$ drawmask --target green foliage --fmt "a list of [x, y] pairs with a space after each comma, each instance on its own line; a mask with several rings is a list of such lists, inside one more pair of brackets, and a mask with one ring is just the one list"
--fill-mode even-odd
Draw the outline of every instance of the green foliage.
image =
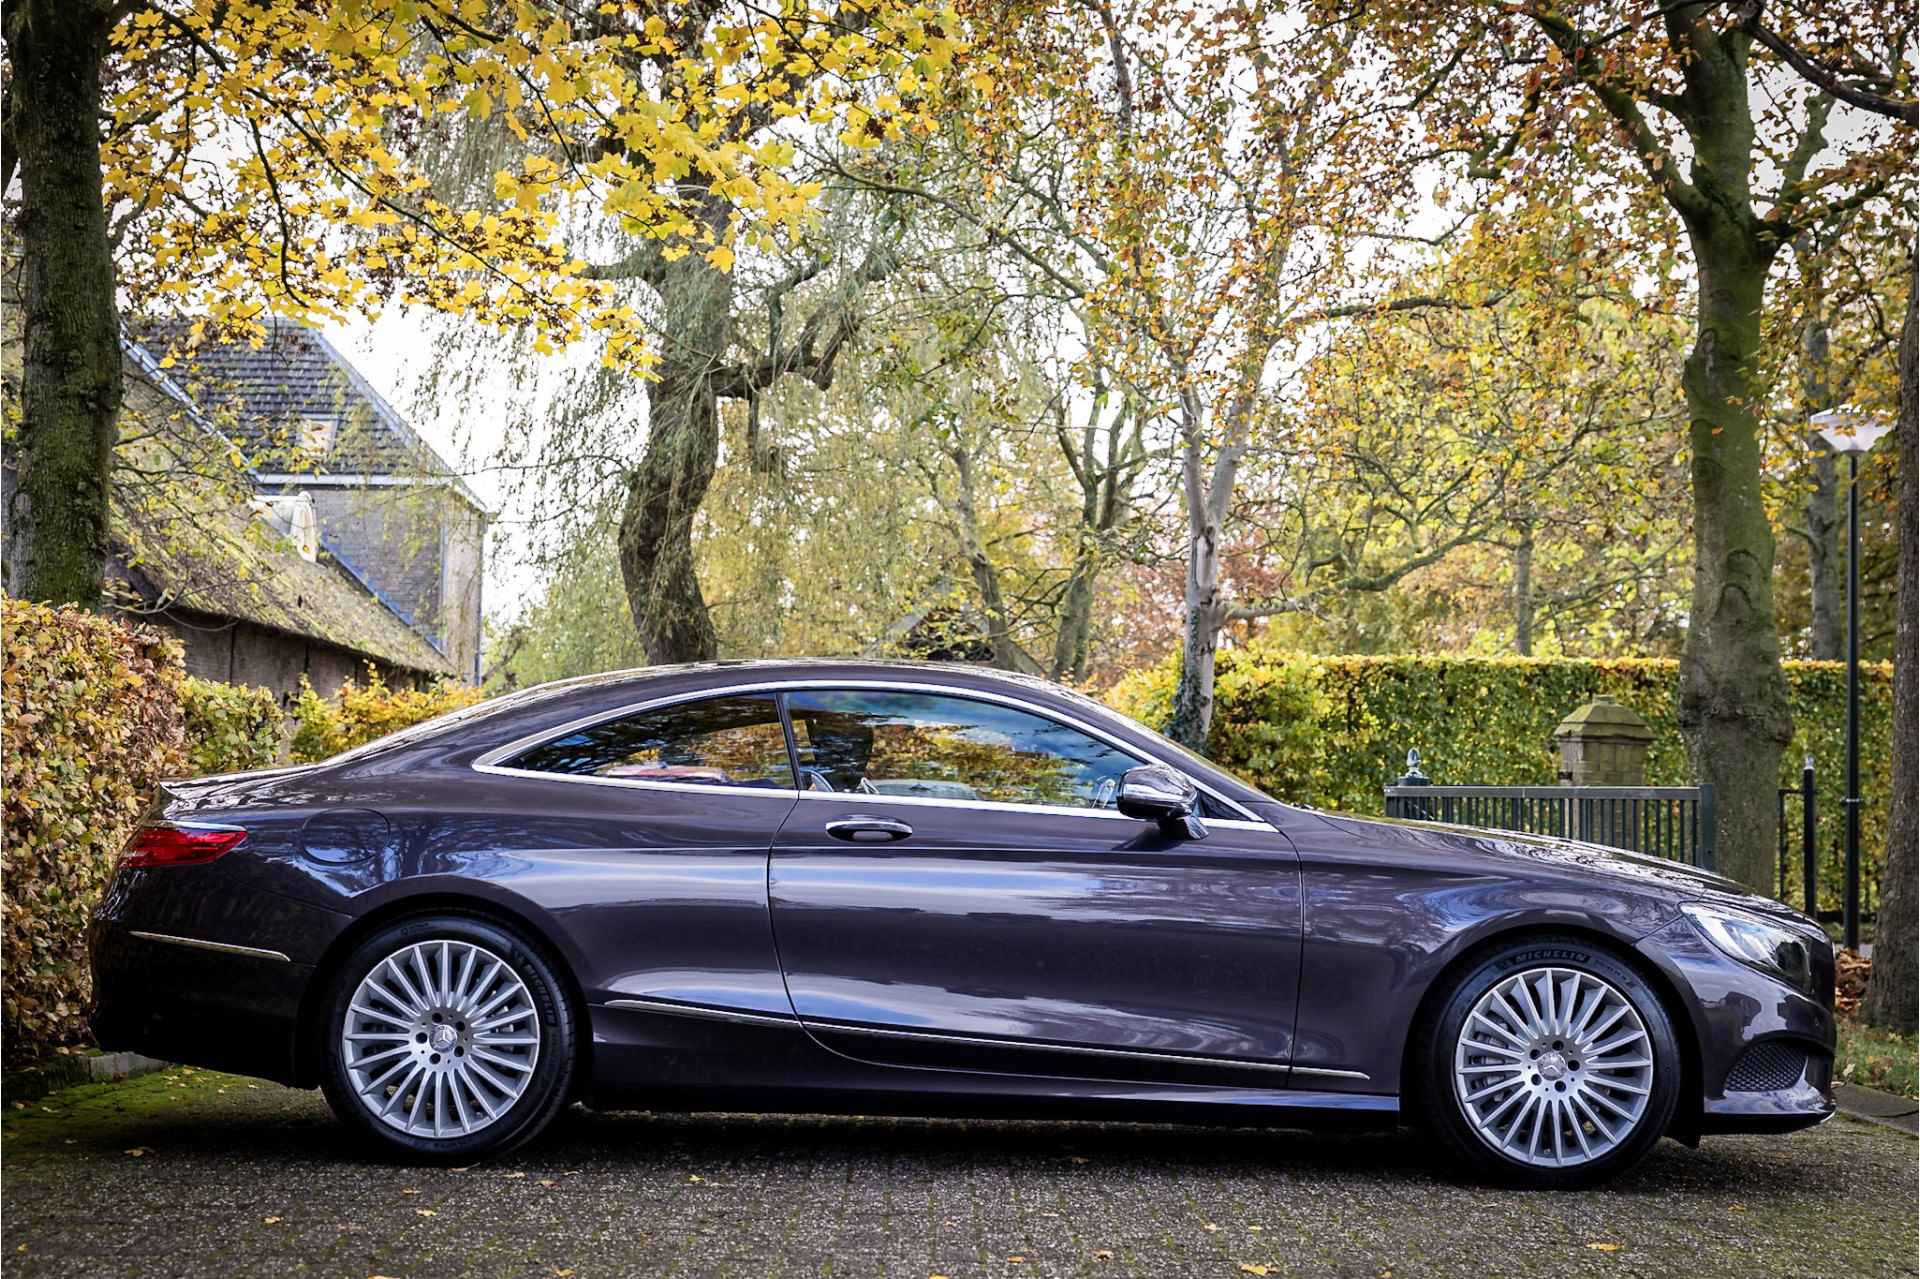
[[[1209, 756], [1285, 801], [1370, 815], [1383, 811], [1382, 786], [1403, 772], [1408, 748], [1421, 750], [1424, 771], [1439, 784], [1553, 784], [1558, 770], [1552, 732], [1566, 713], [1601, 694], [1611, 695], [1643, 716], [1656, 732], [1648, 760], [1648, 785], [1687, 785], [1691, 779], [1686, 750], [1674, 716], [1677, 662], [1667, 659], [1554, 659], [1429, 657], [1306, 657], [1255, 644], [1219, 654]], [[1816, 768], [1821, 896], [1828, 909], [1839, 905], [1844, 832], [1845, 667], [1834, 662], [1787, 662], [1785, 668], [1797, 737], [1784, 762], [1780, 785], [1797, 787], [1803, 755], [1811, 754]], [[1892, 677], [1890, 664], [1862, 665], [1862, 843], [1868, 904], [1876, 893], [1891, 783]], [[1178, 668], [1174, 659], [1123, 678], [1106, 694], [1109, 705], [1157, 727], [1167, 722]], [[1790, 885], [1798, 883], [1798, 814], [1789, 810]]]
[[332, 702], [321, 697], [303, 677], [293, 713], [298, 722], [289, 749], [293, 762], [315, 762], [421, 722], [466, 707], [482, 699], [483, 694], [476, 688], [442, 680], [423, 690], [389, 689], [376, 669], [369, 665], [364, 683], [344, 680]]
[[57, 1046], [83, 1041], [91, 988], [85, 946], [86, 921], [127, 839], [160, 779], [184, 771], [181, 704], [185, 680], [180, 645], [156, 631], [122, 624], [89, 612], [6, 599], [0, 605], [6, 732], [0, 753], [4, 841], [4, 976], [0, 980], [7, 1065], [30, 1062]]
[[184, 682], [181, 699], [188, 761], [194, 776], [244, 771], [271, 767], [280, 756], [287, 722], [271, 690], [188, 677]]

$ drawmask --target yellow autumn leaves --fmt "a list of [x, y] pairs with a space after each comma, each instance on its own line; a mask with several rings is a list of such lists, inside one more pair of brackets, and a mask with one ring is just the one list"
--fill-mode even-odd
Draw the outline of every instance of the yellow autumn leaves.
[[[776, 245], [810, 220], [821, 187], [791, 172], [802, 124], [861, 146], [930, 129], [928, 92], [950, 69], [959, 20], [943, 3], [884, 0], [855, 9], [796, 1], [692, 7], [605, 3], [595, 9], [524, 0], [505, 5], [474, 0], [265, 0], [241, 7], [216, 0], [173, 0], [133, 14], [114, 31], [103, 164], [109, 216], [126, 225], [121, 282], [133, 304], [204, 314], [215, 328], [244, 332], [274, 313], [320, 323], [397, 302], [459, 313], [492, 325], [526, 327], [548, 349], [593, 337], [608, 363], [643, 371], [651, 350], [638, 318], [566, 243], [584, 214], [612, 214], [621, 232], [659, 243], [669, 260], [695, 253], [716, 271], [730, 271], [743, 244]], [[488, 166], [471, 180], [444, 181], [448, 154]], [[724, 196], [727, 216], [711, 216], [712, 195]]]

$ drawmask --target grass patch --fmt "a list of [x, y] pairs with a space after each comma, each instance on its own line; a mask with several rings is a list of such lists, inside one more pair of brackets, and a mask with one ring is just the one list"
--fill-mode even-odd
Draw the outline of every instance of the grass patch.
[[1907, 1097], [1920, 1098], [1920, 1065], [1916, 1059], [1916, 1038], [1873, 1028], [1851, 1018], [1842, 1017], [1838, 1022], [1838, 1042], [1835, 1069], [1835, 1081], [1870, 1087]]
[[178, 1066], [127, 1080], [76, 1085], [32, 1102], [9, 1101], [0, 1117], [0, 1134], [10, 1151], [112, 1134], [151, 1117], [212, 1095], [229, 1086], [245, 1086], [249, 1081], [201, 1069]]

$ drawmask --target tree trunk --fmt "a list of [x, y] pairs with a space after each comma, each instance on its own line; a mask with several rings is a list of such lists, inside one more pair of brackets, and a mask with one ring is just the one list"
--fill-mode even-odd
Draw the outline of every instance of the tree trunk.
[[1763, 893], [1772, 887], [1780, 761], [1792, 732], [1772, 595], [1774, 541], [1761, 489], [1761, 440], [1750, 380], [1758, 354], [1767, 257], [1750, 236], [1723, 224], [1690, 228], [1700, 282], [1696, 338], [1683, 378], [1690, 420], [1695, 566], [1690, 619], [1681, 666], [1677, 716], [1688, 741], [1694, 777], [1715, 787], [1718, 818], [1718, 870]]
[[1189, 538], [1185, 583], [1181, 666], [1167, 735], [1192, 750], [1205, 754], [1213, 709], [1216, 659], [1219, 636], [1227, 612], [1220, 585], [1220, 544], [1224, 525], [1212, 497], [1205, 482], [1202, 453], [1205, 431], [1198, 403], [1189, 395], [1184, 409], [1183, 476]]
[[1515, 653], [1521, 656], [1531, 656], [1533, 652], [1533, 635], [1534, 607], [1532, 589], [1532, 563], [1534, 548], [1533, 525], [1529, 522], [1521, 525], [1520, 536], [1515, 548], [1513, 597], [1514, 641]]
[[667, 317], [667, 343], [649, 399], [648, 443], [638, 466], [628, 476], [619, 536], [620, 565], [630, 610], [650, 663], [712, 661], [718, 654], [717, 635], [696, 574], [692, 543], [693, 526], [718, 464], [719, 410], [714, 378], [724, 359], [732, 301], [731, 276], [715, 270], [696, 253], [669, 265], [661, 290]]
[[1813, 485], [1808, 497], [1806, 515], [1809, 548], [1811, 604], [1812, 612], [1809, 641], [1810, 655], [1817, 660], [1843, 660], [1845, 640], [1845, 558], [1840, 543], [1837, 468], [1831, 449], [1813, 432], [1807, 436], [1812, 457]]
[[1189, 555], [1182, 643], [1182, 661], [1167, 736], [1192, 750], [1205, 753], [1213, 708], [1216, 658], [1223, 613], [1220, 597], [1217, 538], [1219, 529], [1195, 534], [1195, 546]]
[[1920, 732], [1920, 352], [1916, 351], [1916, 305], [1920, 305], [1920, 289], [1911, 290], [1899, 353], [1901, 383], [1898, 431], [1898, 617], [1895, 647], [1894, 733], [1891, 798], [1881, 896], [1875, 927], [1873, 966], [1861, 1012], [1869, 1024], [1914, 1035], [1920, 1011], [1920, 965], [1916, 959], [1916, 930], [1920, 925], [1920, 744], [1916, 739]]
[[1054, 680], [1077, 681], [1084, 677], [1089, 653], [1092, 611], [1099, 560], [1099, 552], [1088, 529], [1083, 528], [1081, 541], [1076, 550], [1074, 562], [1062, 597], [1051, 674]]
[[19, 230], [24, 272], [22, 413], [14, 455], [18, 477], [7, 514], [6, 588], [18, 597], [93, 607], [100, 602], [108, 544], [108, 488], [122, 395], [116, 283], [105, 219], [100, 152], [101, 67], [109, 29], [109, 7], [94, 0], [29, 0], [8, 12], [9, 101], [21, 183]]
[[956, 443], [947, 451], [956, 468], [955, 506], [965, 555], [980, 598], [986, 622], [992, 664], [999, 669], [1017, 671], [1026, 667], [1012, 635], [1011, 624], [997, 571], [988, 553], [981, 535], [975, 502], [971, 455], [964, 443]]
[[[1810, 647], [1812, 657], [1819, 660], [1841, 660], [1844, 656], [1844, 561], [1839, 542], [1840, 519], [1837, 502], [1838, 490], [1834, 455], [1816, 432], [1808, 431], [1807, 440], [1812, 460], [1813, 482], [1805, 513], [1810, 569], [1811, 614]], [[1816, 315], [1807, 325], [1802, 339], [1804, 410], [1808, 415], [1832, 407], [1828, 370], [1830, 362], [1830, 331], [1824, 316]]]

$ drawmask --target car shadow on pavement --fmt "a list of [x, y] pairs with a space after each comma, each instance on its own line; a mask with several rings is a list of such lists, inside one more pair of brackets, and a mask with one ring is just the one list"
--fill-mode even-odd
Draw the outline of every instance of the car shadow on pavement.
[[[530, 1147], [487, 1162], [501, 1168], [589, 1167], [604, 1173], [657, 1174], [688, 1166], [784, 1172], [802, 1168], [831, 1174], [883, 1165], [895, 1170], [1031, 1175], [1044, 1171], [1160, 1177], [1285, 1177], [1386, 1187], [1464, 1184], [1443, 1162], [1435, 1142], [1418, 1130], [1338, 1132], [1087, 1122], [588, 1111], [574, 1106]], [[82, 1127], [61, 1126], [59, 1142], [75, 1155], [149, 1148], [177, 1156], [213, 1158], [236, 1166], [398, 1167], [333, 1118], [315, 1092], [303, 1093], [251, 1084], [227, 1105], [97, 1115]], [[1744, 1143], [1731, 1140], [1695, 1150], [1663, 1142], [1638, 1169], [1597, 1193], [1659, 1195], [1720, 1192], [1767, 1171], [1741, 1156]]]

